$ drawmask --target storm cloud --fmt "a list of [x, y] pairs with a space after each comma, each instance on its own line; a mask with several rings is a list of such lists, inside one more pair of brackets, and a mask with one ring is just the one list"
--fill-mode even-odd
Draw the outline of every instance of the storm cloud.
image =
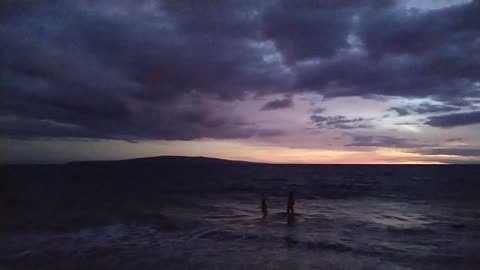
[[[409, 10], [398, 1], [236, 1], [208, 1], [204, 6], [192, 1], [143, 1], [7, 1], [1, 4], [2, 42], [0, 46], [1, 71], [0, 132], [1, 136], [103, 138], [133, 140], [149, 139], [190, 140], [201, 138], [246, 138], [254, 136], [277, 136], [282, 130], [266, 128], [238, 114], [230, 105], [249, 96], [260, 97], [272, 94], [291, 96], [311, 92], [329, 98], [348, 96], [427, 97], [441, 101], [454, 100], [460, 103], [471, 97], [479, 97], [478, 71], [480, 67], [480, 3], [476, 1], [430, 11]], [[479, 112], [472, 112], [430, 117], [426, 124], [436, 128], [480, 123]], [[313, 115], [310, 119], [317, 127], [347, 129], [368, 127], [364, 119]], [[385, 138], [354, 140], [353, 145], [381, 144], [406, 145], [406, 141], [395, 142]], [[293, 107], [292, 98], [267, 102], [261, 109], [268, 110]], [[411, 110], [418, 113], [455, 111], [456, 107], [452, 104], [442, 107], [424, 107]], [[410, 109], [391, 108], [401, 115], [406, 115]]]
[[363, 128], [367, 128], [372, 126], [367, 123], [369, 120], [362, 118], [349, 118], [340, 115], [336, 116], [328, 116], [316, 115], [312, 115], [310, 118], [313, 123], [319, 128], [329, 128], [346, 129]]
[[401, 138], [390, 136], [380, 135], [376, 136], [370, 135], [352, 135], [353, 141], [352, 143], [346, 145], [346, 146], [365, 147], [378, 147], [401, 148], [418, 148], [422, 147], [431, 146], [431, 145], [419, 142], [415, 139], [405, 138]]
[[293, 106], [293, 102], [290, 98], [287, 98], [283, 99], [273, 100], [268, 102], [262, 106], [261, 110], [273, 110], [280, 109], [289, 108]]
[[476, 149], [458, 148], [434, 148], [432, 149], [427, 149], [423, 151], [423, 153], [431, 155], [452, 155], [468, 157], [480, 157], [480, 149]]
[[425, 124], [430, 126], [437, 127], [446, 128], [476, 124], [480, 124], [480, 111], [473, 111], [475, 112], [456, 113], [429, 117], [429, 120]]
[[403, 116], [413, 114], [421, 114], [442, 113], [449, 112], [458, 111], [462, 109], [462, 107], [445, 104], [436, 104], [426, 103], [422, 103], [418, 105], [409, 105], [402, 107], [393, 107], [388, 110], [391, 111], [395, 111], [399, 116]]

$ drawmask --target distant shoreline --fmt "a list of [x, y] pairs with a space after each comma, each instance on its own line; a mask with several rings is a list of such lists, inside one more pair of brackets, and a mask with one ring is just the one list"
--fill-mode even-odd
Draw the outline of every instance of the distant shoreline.
[[480, 165], [479, 163], [455, 163], [423, 164], [419, 163], [409, 164], [387, 163], [274, 163], [250, 161], [224, 159], [211, 157], [197, 156], [168, 156], [143, 157], [130, 159], [110, 160], [96, 160], [76, 161], [72, 161], [61, 163], [8, 163], [0, 164], [0, 167], [15, 166], [48, 166], [71, 165], [85, 165], [116, 164], [134, 163], [137, 164], [175, 164], [204, 165], [222, 165], [243, 164], [272, 165], [295, 166], [376, 166], [459, 166], [457, 165], [464, 166], [464, 165], [471, 166]]

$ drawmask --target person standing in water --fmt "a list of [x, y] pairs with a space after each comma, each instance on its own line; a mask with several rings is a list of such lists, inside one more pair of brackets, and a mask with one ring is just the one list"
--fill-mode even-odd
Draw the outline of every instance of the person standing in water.
[[295, 205], [294, 198], [294, 192], [292, 191], [290, 191], [288, 195], [287, 213], [288, 214], [293, 214], [294, 212], [294, 203]]
[[267, 209], [266, 198], [265, 193], [262, 193], [261, 200], [261, 207], [263, 215], [264, 216], [266, 216], [268, 213]]

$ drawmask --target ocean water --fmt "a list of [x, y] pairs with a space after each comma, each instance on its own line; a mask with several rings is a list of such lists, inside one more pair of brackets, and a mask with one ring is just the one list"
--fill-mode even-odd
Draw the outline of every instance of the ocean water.
[[[261, 165], [243, 164], [234, 166], [208, 165], [175, 168], [169, 168], [162, 179], [143, 181], [142, 175], [131, 182], [124, 180], [117, 185], [103, 181], [103, 191], [96, 196], [75, 198], [89, 203], [69, 204], [59, 207], [62, 202], [67, 202], [68, 193], [52, 196], [52, 190], [58, 189], [58, 181], [45, 192], [56, 199], [42, 206], [20, 203], [20, 198], [31, 197], [32, 190], [21, 192], [28, 181], [10, 193], [10, 208], [2, 208], [13, 219], [0, 230], [0, 268], [9, 269], [453, 269], [480, 269], [480, 166], [369, 166]], [[286, 214], [287, 196], [289, 191], [295, 191], [295, 212], [293, 216]], [[261, 193], [267, 196], [268, 214], [263, 216], [260, 206]], [[96, 193], [91, 184], [82, 182], [82, 187]], [[96, 184], [112, 174], [99, 174]], [[135, 174], [121, 173], [126, 180]], [[63, 172], [58, 178], [71, 177]], [[123, 195], [110, 197], [106, 193]]]

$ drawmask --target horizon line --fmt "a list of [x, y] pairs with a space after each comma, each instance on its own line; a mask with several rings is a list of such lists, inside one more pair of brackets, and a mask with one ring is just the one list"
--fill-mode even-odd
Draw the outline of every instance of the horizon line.
[[64, 165], [80, 163], [110, 162], [120, 162], [140, 160], [144, 159], [165, 158], [188, 158], [192, 159], [196, 158], [213, 159], [221, 161], [244, 163], [258, 164], [267, 165], [367, 165], [413, 165], [480, 165], [480, 163], [444, 163], [436, 162], [438, 163], [419, 162], [415, 163], [415, 162], [410, 163], [406, 162], [402, 163], [400, 162], [386, 163], [388, 162], [383, 163], [379, 162], [375, 163], [314, 163], [282, 162], [274, 162], [258, 161], [235, 159], [222, 158], [210, 156], [192, 156], [170, 155], [161, 155], [157, 156], [152, 156], [140, 157], [124, 159], [114, 159], [92, 160], [74, 160], [59, 162], [52, 162], [38, 163], [26, 161], [27, 162], [10, 162], [0, 163], [0, 166], [5, 166], [22, 165], [26, 166], [31, 165]]

